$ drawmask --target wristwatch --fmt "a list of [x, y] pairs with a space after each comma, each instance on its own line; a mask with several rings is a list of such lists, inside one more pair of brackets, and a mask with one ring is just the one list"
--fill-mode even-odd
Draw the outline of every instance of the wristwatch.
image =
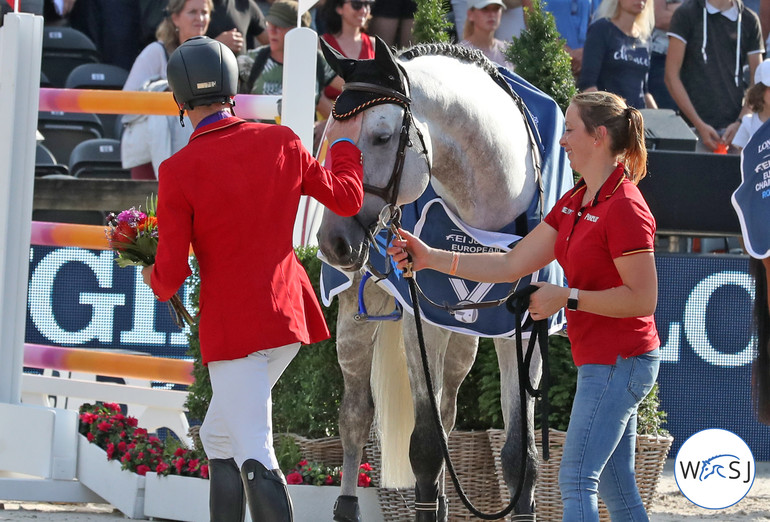
[[567, 302], [567, 309], [571, 311], [577, 311], [578, 307], [578, 298], [579, 290], [575, 288], [571, 288], [569, 296]]

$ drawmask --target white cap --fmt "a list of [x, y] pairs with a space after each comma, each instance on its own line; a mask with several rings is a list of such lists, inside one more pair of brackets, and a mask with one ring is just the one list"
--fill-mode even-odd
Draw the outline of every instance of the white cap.
[[498, 5], [505, 9], [507, 8], [501, 0], [468, 0], [467, 5], [468, 9], [474, 8], [475, 9], [482, 9], [490, 5]]
[[766, 86], [770, 87], [770, 58], [761, 62], [757, 68], [756, 68], [754, 76], [754, 83], [757, 84], [761, 83]]

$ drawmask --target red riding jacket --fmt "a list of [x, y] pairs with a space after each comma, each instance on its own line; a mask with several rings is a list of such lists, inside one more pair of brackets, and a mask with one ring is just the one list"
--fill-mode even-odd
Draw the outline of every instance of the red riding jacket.
[[157, 211], [160, 239], [151, 281], [152, 289], [161, 301], [169, 300], [190, 274], [188, 254], [191, 242], [199, 264], [201, 281], [199, 335], [203, 362], [238, 359], [256, 351], [298, 342], [308, 344], [328, 338], [329, 332], [309, 279], [293, 250], [292, 239], [293, 227], [301, 195], [310, 195], [336, 213], [347, 216], [357, 213], [363, 201], [361, 152], [352, 143], [340, 142], [331, 149], [332, 170], [322, 167], [302, 145], [298, 137], [287, 127], [246, 122], [235, 116], [196, 128], [188, 145], [161, 164], [159, 171], [159, 199]]

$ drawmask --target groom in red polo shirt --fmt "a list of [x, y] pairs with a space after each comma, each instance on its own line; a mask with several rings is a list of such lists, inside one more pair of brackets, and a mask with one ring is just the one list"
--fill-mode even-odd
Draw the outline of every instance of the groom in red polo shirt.
[[200, 268], [200, 344], [203, 363], [208, 365], [213, 394], [200, 434], [210, 464], [211, 520], [242, 521], [244, 485], [252, 521], [292, 521], [291, 502], [272, 447], [271, 388], [302, 345], [317, 342], [330, 336], [310, 282], [292, 247], [292, 231], [301, 194], [311, 196], [339, 215], [348, 216], [358, 213], [363, 200], [361, 152], [355, 145], [361, 130], [361, 119], [333, 123], [329, 130], [331, 170], [320, 165], [288, 127], [247, 122], [234, 116], [232, 109], [238, 78], [237, 59], [227, 47], [204, 36], [188, 40], [173, 53], [168, 62], [168, 80], [182, 116], [185, 110], [195, 129], [188, 145], [160, 165], [158, 215], [161, 234], [155, 264], [142, 271], [146, 281], [161, 302], [171, 298], [191, 272], [187, 261], [191, 242]]

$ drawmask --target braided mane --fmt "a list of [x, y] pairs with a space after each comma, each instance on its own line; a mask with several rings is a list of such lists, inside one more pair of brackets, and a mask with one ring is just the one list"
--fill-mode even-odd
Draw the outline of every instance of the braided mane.
[[398, 54], [398, 58], [405, 61], [409, 61], [417, 57], [428, 56], [444, 56], [454, 58], [464, 62], [474, 64], [480, 67], [491, 76], [496, 77], [498, 72], [496, 67], [480, 50], [458, 45], [445, 43], [428, 43], [426, 44], [419, 44], [404, 50]]

